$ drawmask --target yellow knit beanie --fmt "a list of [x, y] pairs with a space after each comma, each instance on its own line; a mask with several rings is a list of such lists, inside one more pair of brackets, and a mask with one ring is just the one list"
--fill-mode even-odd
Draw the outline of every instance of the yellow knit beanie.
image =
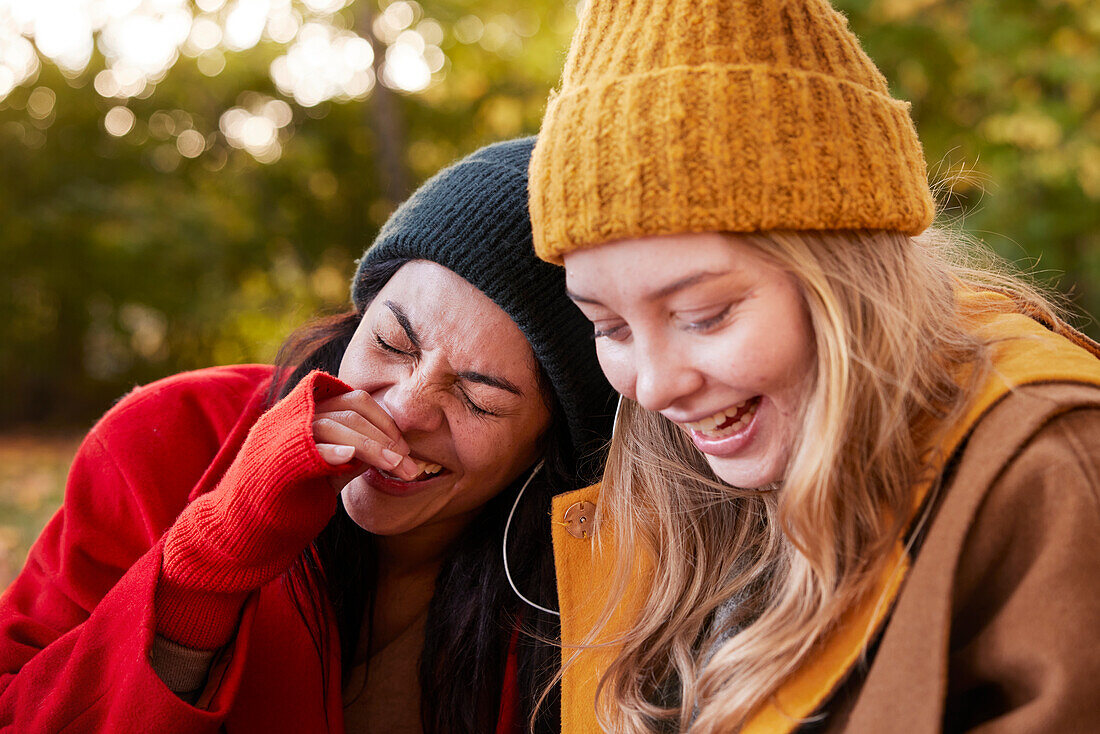
[[559, 90], [551, 96], [531, 162], [529, 190], [535, 247], [540, 258], [559, 263], [565, 252], [626, 238], [687, 232], [722, 231], [889, 229], [916, 235], [930, 224], [934, 210], [922, 150], [905, 102], [890, 98], [886, 80], [862, 49], [843, 17], [824, 0], [590, 0], [571, 43]]

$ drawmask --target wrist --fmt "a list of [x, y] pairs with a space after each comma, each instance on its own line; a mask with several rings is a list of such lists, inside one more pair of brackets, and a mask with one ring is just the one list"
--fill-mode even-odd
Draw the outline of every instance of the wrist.
[[214, 490], [192, 501], [165, 535], [164, 577], [178, 588], [216, 594], [207, 606], [218, 607], [222, 596], [250, 592], [280, 575], [320, 532], [334, 513], [338, 495], [326, 479], [341, 470], [328, 464], [318, 453], [311, 431], [316, 402], [347, 391], [348, 387], [328, 374], [313, 372], [256, 421], [235, 460]]
[[180, 645], [197, 650], [216, 650], [228, 644], [239, 626], [241, 612], [248, 597], [248, 592], [221, 593], [198, 590], [182, 586], [168, 578], [162, 577], [158, 583], [154, 601], [154, 612], [157, 634]]

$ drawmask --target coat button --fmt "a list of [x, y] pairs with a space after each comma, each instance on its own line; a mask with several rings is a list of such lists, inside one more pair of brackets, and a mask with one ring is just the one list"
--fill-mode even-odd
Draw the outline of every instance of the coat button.
[[594, 503], [582, 501], [573, 504], [565, 511], [564, 522], [567, 532], [575, 538], [586, 538], [590, 535], [589, 531], [593, 521], [596, 507]]

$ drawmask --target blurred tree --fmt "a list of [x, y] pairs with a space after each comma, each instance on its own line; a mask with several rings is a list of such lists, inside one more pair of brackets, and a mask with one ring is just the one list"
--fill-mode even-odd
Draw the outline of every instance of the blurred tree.
[[[131, 386], [175, 371], [218, 363], [270, 360], [285, 335], [317, 312], [345, 307], [354, 262], [397, 202], [437, 168], [491, 140], [534, 132], [576, 19], [573, 5], [537, 0], [517, 11], [511, 2], [373, 2], [206, 0], [164, 11], [173, 1], [132, 3], [122, 18], [105, 17], [109, 3], [87, 0], [94, 23], [76, 19], [62, 38], [79, 47], [80, 33], [95, 34], [96, 47], [83, 64], [48, 39], [50, 4], [29, 0], [0, 8], [0, 164], [0, 377], [8, 389], [0, 407], [0, 425], [87, 421]], [[27, 42], [11, 29], [35, 40], [34, 73], [7, 91], [5, 71], [23, 60], [12, 50]], [[129, 40], [116, 26], [133, 15], [167, 26], [184, 23], [187, 31], [160, 37], [148, 22]], [[154, 57], [168, 60], [159, 71], [137, 63]], [[253, 8], [251, 39], [241, 13]]]
[[[556, 82], [577, 14], [573, 3], [556, 0], [422, 0], [132, 0], [128, 3], [88, 0], [60, 5], [58, 0], [0, 0], [0, 380], [5, 386], [0, 425], [87, 422], [130, 386], [179, 370], [221, 363], [270, 360], [285, 334], [317, 312], [345, 307], [353, 263], [398, 200], [433, 171], [486, 142], [536, 131], [549, 89]], [[943, 197], [949, 215], [1013, 260], [1031, 256], [1043, 268], [1062, 272], [1084, 308], [1100, 314], [1100, 5], [1086, 0], [835, 0], [902, 98], [911, 99], [932, 171], [952, 185]]]
[[[1100, 4], [1094, 0], [836, 0], [869, 52], [892, 82], [895, 95], [910, 100], [932, 174], [941, 184], [940, 198], [946, 218], [991, 245], [1001, 256], [1036, 270], [1042, 279], [1058, 278], [1058, 288], [1071, 295], [1081, 312], [1100, 316]], [[1100, 328], [1089, 318], [1078, 322], [1094, 337], [1100, 336]]]

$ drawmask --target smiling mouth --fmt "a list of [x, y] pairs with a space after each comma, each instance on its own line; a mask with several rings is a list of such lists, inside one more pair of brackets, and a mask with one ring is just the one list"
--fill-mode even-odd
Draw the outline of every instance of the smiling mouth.
[[409, 457], [416, 463], [419, 473], [411, 480], [406, 480], [382, 469], [378, 469], [379, 473], [388, 479], [396, 481], [407, 482], [425, 481], [435, 477], [444, 471], [443, 467], [439, 464], [428, 462], [412, 456]]
[[687, 429], [708, 439], [719, 439], [733, 435], [750, 424], [761, 402], [761, 396], [756, 396], [725, 409], [701, 420], [682, 424]]

